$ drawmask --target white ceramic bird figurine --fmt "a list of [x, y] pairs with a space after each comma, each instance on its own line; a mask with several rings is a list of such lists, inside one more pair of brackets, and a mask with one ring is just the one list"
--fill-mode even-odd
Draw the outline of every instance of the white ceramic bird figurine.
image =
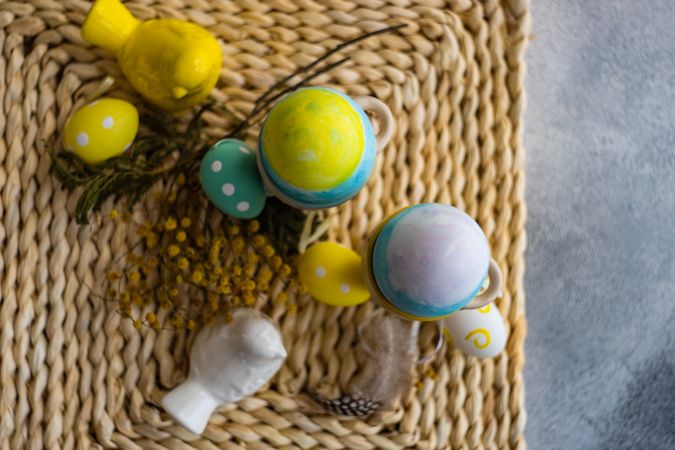
[[200, 434], [204, 431], [211, 414], [221, 404], [237, 401], [256, 392], [278, 371], [287, 355], [279, 331], [269, 318], [256, 310], [245, 308], [233, 311], [233, 322], [228, 324], [222, 323], [206, 326], [196, 337], [190, 356], [191, 365], [189, 375], [186, 380], [167, 394], [162, 401], [163, 408], [176, 420], [193, 433]]

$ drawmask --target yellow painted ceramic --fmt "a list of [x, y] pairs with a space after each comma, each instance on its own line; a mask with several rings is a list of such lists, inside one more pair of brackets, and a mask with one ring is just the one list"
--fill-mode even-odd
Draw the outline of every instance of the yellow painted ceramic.
[[168, 111], [180, 111], [198, 103], [207, 97], [217, 81], [222, 64], [222, 53], [217, 41], [207, 30], [190, 22], [172, 19], [159, 19], [140, 22], [117, 0], [97, 0], [90, 10], [82, 27], [82, 36], [85, 41], [112, 51], [117, 57], [123, 72], [133, 87], [150, 102]]
[[299, 278], [307, 288], [309, 293], [318, 300], [334, 306], [353, 306], [368, 301], [370, 294], [364, 282], [361, 267], [361, 257], [352, 250], [333, 242], [321, 242], [312, 246], [301, 255], [298, 266]]
[[135, 138], [138, 130], [139, 119], [137, 110], [131, 103], [118, 99], [104, 98], [85, 106], [76, 112], [66, 123], [64, 139], [66, 148], [72, 151], [89, 164], [96, 164], [123, 153], [131, 144]]
[[[309, 209], [322, 209], [339, 205], [355, 197], [366, 183], [375, 165], [376, 154], [386, 146], [394, 133], [394, 118], [387, 105], [374, 97], [362, 96], [352, 98], [336, 90], [326, 87], [316, 86], [296, 90], [283, 98], [270, 112], [265, 120], [259, 136], [258, 167], [267, 192], [294, 207]], [[375, 115], [380, 126], [376, 135], [368, 115]]]
[[358, 111], [345, 96], [335, 91], [322, 88], [300, 90], [288, 96], [273, 109], [266, 120], [262, 140], [263, 147], [270, 150], [265, 155], [271, 167], [276, 175], [296, 188], [317, 191], [325, 191], [339, 186], [350, 178], [361, 160], [364, 149], [364, 133], [361, 116]]

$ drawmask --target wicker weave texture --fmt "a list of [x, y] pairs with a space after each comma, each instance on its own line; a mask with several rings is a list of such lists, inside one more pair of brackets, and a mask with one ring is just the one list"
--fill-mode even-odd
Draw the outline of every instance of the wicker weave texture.
[[[340, 209], [330, 237], [360, 250], [371, 227], [401, 206], [422, 202], [445, 202], [461, 208], [477, 219], [489, 238], [493, 255], [504, 271], [506, 289], [497, 304], [506, 319], [508, 348], [495, 359], [478, 360], [447, 347], [431, 362], [419, 367], [417, 380], [395, 410], [367, 420], [312, 415], [301, 408], [296, 396], [306, 388], [326, 384], [346, 388], [357, 369], [353, 348], [357, 326], [374, 311], [374, 304], [345, 309], [327, 307], [308, 298], [294, 299], [294, 306], [260, 304], [280, 325], [290, 357], [267, 391], [217, 411], [203, 436], [195, 436], [171, 421], [157, 405], [163, 394], [185, 376], [190, 335], [170, 332], [138, 331], [88, 289], [102, 279], [111, 260], [128, 246], [125, 227], [102, 219], [82, 228], [71, 219], [76, 196], [63, 190], [51, 176], [44, 142], [55, 142], [68, 117], [107, 75], [123, 78], [112, 56], [83, 42], [78, 31], [90, 4], [82, 0], [32, 0], [25, 2], [0, 1], [0, 195], [0, 446], [4, 449], [58, 449], [104, 447], [189, 449], [296, 448], [364, 449], [413, 447], [425, 449], [525, 448], [522, 369], [525, 326], [522, 282], [525, 220], [522, 133], [524, 52], [529, 36], [529, 0], [143, 0], [126, 3], [138, 18], [171, 17], [188, 19], [208, 28], [222, 44], [225, 65], [213, 96], [237, 115], [250, 111], [254, 98], [276, 81], [343, 41], [390, 24], [407, 23], [401, 34], [383, 35], [365, 42], [350, 53], [351, 62], [313, 81], [338, 87], [353, 95], [375, 95], [389, 105], [398, 121], [395, 137], [379, 157], [367, 188]], [[231, 127], [230, 119], [211, 114], [207, 119], [214, 136]], [[434, 347], [434, 325], [422, 327], [420, 345], [424, 351]], [[135, 99], [124, 79], [114, 94]]]

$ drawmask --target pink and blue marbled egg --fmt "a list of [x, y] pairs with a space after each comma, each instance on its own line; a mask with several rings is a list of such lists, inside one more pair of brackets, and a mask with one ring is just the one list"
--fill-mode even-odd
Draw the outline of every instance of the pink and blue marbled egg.
[[487, 275], [490, 259], [490, 254], [487, 239], [478, 224], [466, 213], [449, 205], [435, 204], [420, 204], [402, 210], [390, 217], [373, 233], [366, 257], [366, 269], [374, 296], [397, 313], [409, 319], [422, 320], [435, 320], [449, 315], [465, 306], [477, 295]]

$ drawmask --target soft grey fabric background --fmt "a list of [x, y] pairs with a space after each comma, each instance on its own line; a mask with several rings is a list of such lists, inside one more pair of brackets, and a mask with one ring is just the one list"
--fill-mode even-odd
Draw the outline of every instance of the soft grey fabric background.
[[527, 161], [528, 240], [526, 284], [528, 329], [525, 376], [528, 417], [526, 436], [530, 449], [624, 449], [675, 450], [675, 151], [675, 0], [533, 0], [534, 37], [528, 52], [526, 133]]

